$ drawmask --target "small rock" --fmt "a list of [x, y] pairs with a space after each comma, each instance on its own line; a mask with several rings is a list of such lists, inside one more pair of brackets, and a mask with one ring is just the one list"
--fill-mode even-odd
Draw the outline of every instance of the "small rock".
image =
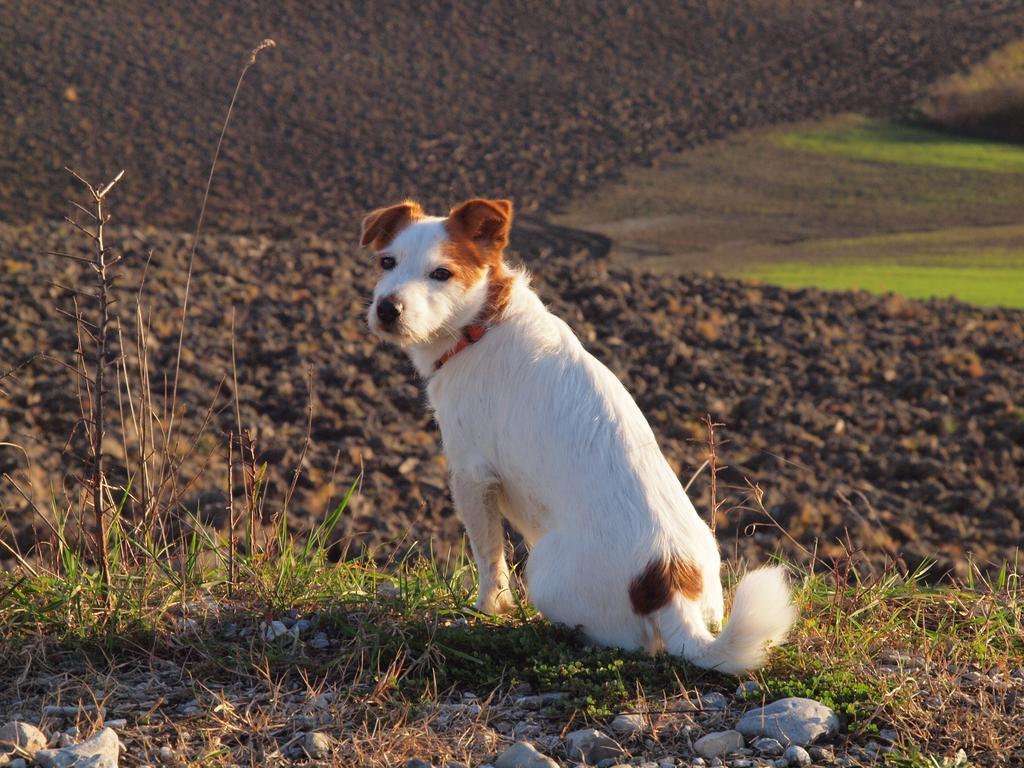
[[700, 695], [701, 709], [708, 710], [723, 710], [727, 708], [728, 704], [728, 699], [722, 694], [718, 692], [710, 692]]
[[775, 759], [772, 763], [772, 768], [788, 768], [789, 764], [788, 760], [784, 757], [780, 757]]
[[107, 720], [103, 723], [107, 727], [117, 729], [126, 727], [128, 723], [127, 719], [120, 718], [122, 719], [117, 719]]
[[426, 761], [416, 758], [412, 758], [405, 763], [405, 768], [433, 768], [432, 764]]
[[828, 764], [834, 762], [835, 758], [834, 752], [831, 748], [819, 746], [810, 746], [807, 749], [813, 761], [816, 762]]
[[778, 740], [771, 738], [763, 737], [754, 741], [751, 745], [756, 752], [763, 755], [773, 757], [782, 755], [784, 750], [782, 745]]
[[690, 763], [691, 768], [703, 768], [706, 764], [705, 760], [700, 757], [696, 757]]
[[334, 692], [328, 691], [314, 697], [311, 701], [312, 706], [318, 709], [329, 709], [334, 699]]
[[306, 632], [312, 627], [312, 623], [306, 619], [300, 619], [295, 623], [294, 627], [300, 634]]
[[520, 741], [501, 754], [494, 763], [495, 768], [559, 768], [554, 760], [540, 753], [528, 742]]
[[261, 633], [264, 639], [268, 641], [274, 641], [290, 633], [289, 628], [281, 621], [275, 620], [267, 624], [261, 625]]
[[783, 757], [789, 766], [810, 766], [813, 762], [809, 753], [802, 746], [792, 745], [785, 750]]
[[28, 723], [18, 721], [14, 721], [4, 725], [0, 730], [0, 753], [10, 753], [15, 752], [20, 756], [34, 757], [36, 753], [47, 746], [47, 739], [44, 733], [36, 727]]
[[593, 765], [597, 764], [603, 760], [618, 759], [627, 755], [626, 751], [616, 742], [604, 733], [592, 728], [578, 730], [571, 733], [566, 737], [566, 752], [569, 759]]
[[75, 746], [59, 749], [40, 750], [35, 757], [36, 763], [42, 768], [117, 768], [120, 746], [117, 734], [111, 728], [105, 728], [90, 739]]
[[617, 735], [621, 737], [630, 737], [642, 733], [644, 729], [644, 719], [640, 714], [627, 713], [617, 715], [610, 725], [610, 729]]
[[327, 734], [319, 732], [308, 732], [304, 737], [301, 743], [302, 750], [310, 759], [320, 759], [326, 756], [330, 752], [332, 744], [332, 739]]
[[466, 765], [458, 761], [450, 760], [445, 763], [445, 768], [467, 768]]
[[740, 749], [744, 747], [744, 739], [741, 733], [735, 730], [709, 733], [697, 740], [693, 746], [698, 755], [706, 759], [717, 758]]
[[178, 757], [174, 750], [169, 746], [160, 746], [157, 756], [160, 762], [167, 765], [173, 765], [180, 762]]
[[736, 690], [736, 696], [744, 699], [757, 696], [761, 691], [760, 685], [755, 681], [752, 680], [741, 683]]
[[25, 759], [19, 758], [14, 758], [7, 764], [7, 768], [27, 768], [28, 764]]
[[837, 733], [839, 728], [839, 719], [831, 709], [813, 700], [793, 697], [779, 700], [766, 706], [751, 710], [744, 714], [736, 725], [736, 729], [747, 738], [762, 736], [776, 739], [785, 746], [794, 745], [803, 746], [811, 743], [819, 738]]
[[331, 645], [325, 632], [317, 632], [308, 643], [312, 648], [319, 650], [325, 650]]

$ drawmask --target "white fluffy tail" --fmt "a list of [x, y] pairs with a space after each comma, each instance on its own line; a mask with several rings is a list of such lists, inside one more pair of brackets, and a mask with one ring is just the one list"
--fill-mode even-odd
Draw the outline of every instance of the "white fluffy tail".
[[788, 580], [782, 567], [760, 569], [746, 574], [737, 587], [730, 614], [723, 630], [716, 637], [694, 638], [698, 642], [685, 644], [683, 655], [694, 664], [729, 674], [737, 674], [760, 668], [765, 663], [769, 647], [783, 642], [797, 615], [791, 596]]

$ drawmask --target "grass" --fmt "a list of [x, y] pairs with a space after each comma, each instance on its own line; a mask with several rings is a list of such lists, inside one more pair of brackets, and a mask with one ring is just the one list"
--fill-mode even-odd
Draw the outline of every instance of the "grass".
[[856, 116], [848, 116], [824, 125], [803, 130], [778, 133], [774, 140], [781, 146], [788, 149], [898, 166], [921, 166], [969, 171], [982, 171], [1003, 176], [1024, 173], [1024, 147], [999, 142], [959, 137], [928, 128]]
[[[806, 255], [802, 258], [754, 262], [732, 273], [793, 289], [812, 286], [828, 290], [865, 290], [877, 293], [891, 292], [918, 299], [952, 297], [981, 306], [1024, 308], [1024, 250], [1014, 238], [1018, 236], [1014, 227], [976, 227], [893, 233], [852, 238], [814, 240], [800, 243], [794, 250]], [[1024, 173], [1024, 147], [986, 140], [957, 137], [928, 128], [850, 116], [820, 126], [775, 134], [777, 145], [794, 151], [832, 156], [865, 163], [925, 167], [991, 174], [993, 186], [1016, 182], [1005, 177]], [[1004, 241], [994, 245], [987, 240], [999, 237]]]
[[945, 298], [951, 297], [981, 306], [996, 306], [1024, 308], [1024, 272], [1020, 268], [919, 266], [888, 263], [835, 263], [783, 262], [759, 264], [736, 274], [742, 277], [755, 279], [789, 288], [815, 287], [832, 291], [864, 290], [876, 293], [896, 293], [914, 299]]
[[[204, 764], [230, 764], [253, 747], [219, 721], [216, 701], [239, 688], [265, 696], [289, 688], [305, 703], [327, 691], [353, 709], [372, 710], [375, 727], [397, 735], [411, 720], [434, 717], [465, 691], [488, 703], [476, 725], [502, 719], [502, 704], [515, 691], [558, 692], [537, 715], [557, 731], [567, 723], [601, 722], [621, 711], [667, 712], [672, 702], [695, 701], [710, 689], [731, 693], [736, 679], [691, 667], [680, 659], [592, 647], [572, 629], [550, 625], [524, 604], [512, 617], [479, 616], [471, 609], [475, 575], [465, 552], [455, 553], [444, 570], [434, 557], [411, 552], [401, 560], [378, 564], [369, 556], [330, 564], [324, 542], [344, 511], [343, 503], [310, 535], [300, 541], [284, 532], [274, 546], [251, 555], [235, 553], [233, 579], [229, 570], [230, 539], [210, 529], [194, 528], [183, 563], [126, 533], [115, 518], [111, 527], [109, 582], [72, 547], [59, 546], [49, 565], [27, 565], [0, 574], [0, 648], [4, 672], [28, 680], [52, 674], [53, 667], [104, 668], [107, 678], [130, 677], [136, 698], [148, 686], [159, 689], [150, 670], [169, 665], [178, 679], [204, 682], [172, 697], [174, 704], [195, 697], [200, 711], [189, 722], [207, 741], [180, 748]], [[910, 765], [928, 765], [922, 755], [953, 755], [962, 747], [976, 760], [999, 749], [1024, 749], [1021, 710], [982, 685], [964, 700], [962, 676], [993, 669], [1005, 674], [1024, 661], [1024, 591], [1019, 570], [1007, 566], [992, 579], [938, 588], [925, 584], [925, 569], [905, 577], [860, 578], [854, 568], [817, 575], [793, 569], [802, 617], [792, 639], [757, 676], [751, 704], [791, 695], [815, 697], [842, 715], [846, 744], [863, 743], [888, 728], [900, 734], [896, 753]], [[330, 727], [342, 750], [371, 750], [385, 743], [382, 736], [358, 736], [356, 725], [343, 718]], [[267, 640], [266, 626], [289, 613], [310, 618], [307, 630]], [[153, 742], [152, 712], [125, 711], [133, 738]], [[435, 748], [474, 764], [480, 760], [480, 743], [461, 751], [451, 744]], [[212, 759], [207, 742], [219, 728], [222, 753]], [[37, 705], [53, 703], [60, 695], [44, 686]], [[327, 649], [310, 644], [319, 632], [332, 641]]]

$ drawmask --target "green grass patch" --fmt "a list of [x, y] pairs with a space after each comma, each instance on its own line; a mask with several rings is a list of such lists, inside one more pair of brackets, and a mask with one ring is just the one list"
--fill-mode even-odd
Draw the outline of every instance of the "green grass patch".
[[978, 139], [960, 138], [931, 129], [855, 116], [851, 116], [814, 128], [777, 134], [774, 138], [777, 144], [787, 149], [836, 156], [877, 163], [933, 167], [1004, 174], [1024, 174], [1024, 147]]
[[1016, 268], [935, 266], [882, 263], [827, 263], [785, 262], [757, 264], [735, 275], [755, 279], [789, 288], [816, 287], [831, 291], [864, 290], [876, 293], [897, 293], [910, 298], [922, 299], [951, 297], [980, 306], [996, 306], [1024, 308], [1024, 270]]

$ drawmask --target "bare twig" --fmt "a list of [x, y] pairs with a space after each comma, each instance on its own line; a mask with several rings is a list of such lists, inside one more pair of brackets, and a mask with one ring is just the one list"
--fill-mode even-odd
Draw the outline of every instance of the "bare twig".
[[124, 169], [100, 189], [94, 186], [73, 170], [67, 169], [69, 173], [83, 184], [90, 194], [94, 212], [90, 214], [96, 226], [92, 232], [66, 216], [68, 221], [92, 240], [94, 244], [92, 267], [96, 276], [96, 292], [90, 293], [60, 286], [66, 290], [94, 299], [98, 302], [97, 321], [88, 332], [95, 344], [94, 370], [91, 383], [92, 397], [90, 411], [91, 435], [91, 458], [92, 462], [90, 488], [94, 516], [96, 557], [99, 561], [104, 585], [109, 589], [110, 583], [109, 560], [104, 496], [105, 472], [103, 457], [103, 442], [105, 435], [105, 427], [107, 384], [105, 377], [110, 349], [108, 337], [111, 301], [110, 294], [113, 278], [109, 269], [116, 261], [106, 246], [104, 229], [111, 217], [103, 211], [106, 196], [124, 175]]
[[166, 442], [170, 446], [173, 433], [181, 360], [194, 262], [217, 163], [223, 142], [233, 111], [236, 100], [246, 73], [256, 62], [257, 55], [265, 49], [275, 47], [276, 43], [270, 38], [263, 40], [250, 52], [250, 56], [243, 68], [236, 83], [221, 129], [211, 164], [200, 210], [198, 217], [187, 267], [185, 288], [173, 378]]

